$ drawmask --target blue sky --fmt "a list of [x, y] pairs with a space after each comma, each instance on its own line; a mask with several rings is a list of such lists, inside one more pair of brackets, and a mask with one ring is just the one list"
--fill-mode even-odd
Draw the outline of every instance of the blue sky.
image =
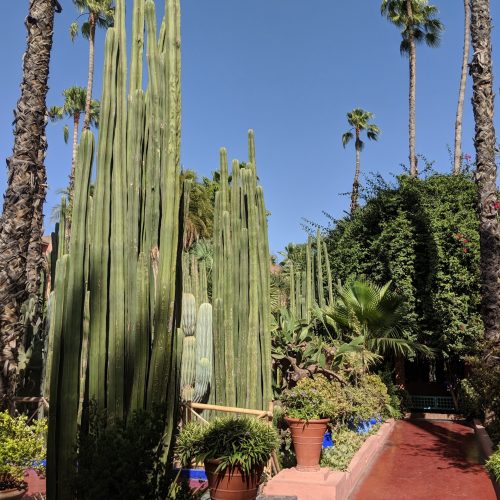
[[[272, 252], [280, 251], [288, 242], [304, 240], [301, 217], [327, 224], [322, 209], [339, 218], [349, 206], [349, 198], [340, 194], [350, 191], [354, 170], [354, 150], [352, 145], [342, 149], [341, 135], [347, 128], [346, 113], [356, 106], [373, 112], [382, 133], [378, 142], [367, 144], [361, 160], [362, 172], [378, 171], [387, 178], [399, 172], [408, 155], [407, 136], [408, 62], [399, 53], [400, 36], [397, 29], [380, 16], [380, 0], [350, 0], [346, 2], [327, 0], [182, 0], [183, 88], [183, 112], [182, 165], [207, 176], [217, 167], [219, 147], [227, 146], [230, 158], [246, 159], [246, 130], [253, 127], [256, 134], [258, 171], [270, 213], [270, 243]], [[463, 40], [463, 2], [459, 0], [435, 0], [446, 28], [440, 49], [432, 49], [422, 46], [417, 50], [417, 152], [436, 162], [436, 170], [449, 171], [451, 167], [447, 145], [452, 146]], [[24, 18], [28, 9], [28, 0], [9, 1], [8, 20], [0, 32], [1, 57], [3, 72], [0, 82], [0, 157], [5, 158], [11, 154], [13, 139], [11, 132], [12, 112], [19, 95], [25, 39]], [[68, 27], [77, 14], [70, 0], [62, 0], [64, 13], [57, 15], [49, 85], [48, 104], [60, 104], [62, 90], [73, 85], [85, 86], [87, 70], [87, 43], [80, 37], [73, 45], [69, 40]], [[46, 162], [49, 186], [46, 207], [47, 215], [58, 200], [57, 190], [66, 185], [71, 159], [71, 147], [63, 142], [62, 123], [48, 125], [49, 148]], [[468, 80], [464, 122], [464, 152], [472, 153], [473, 122], [470, 102], [471, 84]], [[97, 44], [95, 97], [99, 98], [101, 89], [102, 50], [104, 34], [99, 32]], [[500, 17], [498, 2], [492, 2], [493, 23]], [[4, 192], [6, 175], [4, 167], [0, 172], [0, 190]], [[498, 31], [493, 31], [494, 48], [499, 40]], [[498, 53], [494, 50], [494, 68], [498, 67]], [[46, 217], [47, 232], [52, 226]], [[164, 1], [157, 1], [160, 11]]]

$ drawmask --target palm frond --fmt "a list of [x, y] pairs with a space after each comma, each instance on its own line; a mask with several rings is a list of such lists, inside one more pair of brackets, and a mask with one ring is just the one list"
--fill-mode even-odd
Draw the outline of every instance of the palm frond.
[[76, 22], [74, 22], [70, 24], [69, 32], [70, 34], [71, 41], [74, 41], [78, 34], [79, 28], [78, 23]]
[[342, 135], [342, 142], [344, 149], [348, 143], [352, 140], [354, 136], [352, 132], [350, 130]]

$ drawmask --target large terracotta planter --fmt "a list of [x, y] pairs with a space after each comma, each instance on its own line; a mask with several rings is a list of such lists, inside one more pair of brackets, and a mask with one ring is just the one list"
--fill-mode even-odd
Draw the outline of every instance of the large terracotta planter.
[[7, 490], [0, 490], [0, 500], [18, 500], [22, 498], [26, 493], [26, 489], [9, 489]]
[[322, 446], [323, 438], [330, 420], [328, 419], [312, 420], [307, 421], [299, 419], [284, 417], [290, 429], [297, 460], [297, 470], [306, 471], [316, 471], [320, 469], [319, 464]]
[[244, 473], [238, 466], [221, 472], [215, 472], [220, 462], [219, 460], [211, 459], [205, 461], [205, 470], [207, 477], [212, 500], [255, 500], [257, 496], [260, 481], [264, 468], [264, 464], [257, 468], [249, 474]]

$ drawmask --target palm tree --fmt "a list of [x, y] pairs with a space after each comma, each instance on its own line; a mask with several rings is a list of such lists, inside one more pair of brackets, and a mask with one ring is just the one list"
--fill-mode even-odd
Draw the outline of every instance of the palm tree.
[[390, 291], [391, 281], [381, 287], [365, 280], [358, 280], [346, 285], [338, 284], [336, 299], [333, 305], [322, 309], [322, 321], [326, 324], [332, 325], [341, 339], [350, 339], [349, 343], [344, 344], [337, 353], [338, 357], [349, 352], [360, 352], [364, 361], [376, 360], [386, 354], [392, 354], [396, 356], [413, 357], [419, 352], [430, 355], [433, 351], [425, 346], [405, 337], [402, 330], [403, 316], [403, 301], [400, 296]]
[[415, 112], [416, 104], [416, 47], [418, 43], [424, 42], [430, 47], [435, 47], [439, 45], [443, 24], [435, 17], [439, 11], [435, 6], [429, 5], [427, 0], [383, 0], [381, 6], [381, 12], [387, 19], [401, 30], [402, 40], [400, 47], [401, 55], [409, 55], [409, 148], [410, 176], [417, 177], [417, 160], [415, 148], [416, 140]]
[[464, 100], [466, 84], [470, 47], [470, 23], [471, 19], [470, 0], [464, 0], [464, 12], [465, 16], [464, 27], [464, 42], [462, 66], [460, 85], [456, 119], [455, 130], [454, 164], [453, 169], [453, 174], [458, 175], [461, 169], [462, 155], [461, 147], [462, 139], [462, 124]]
[[491, 21], [489, 0], [473, 0], [471, 26], [473, 53], [470, 69], [473, 82], [473, 94], [472, 101], [475, 120], [476, 180], [478, 191], [478, 213], [480, 221], [479, 231], [480, 235], [480, 259], [482, 294], [482, 315], [486, 339], [492, 346], [487, 358], [492, 358], [495, 349], [500, 349], [500, 237], [498, 216], [499, 208], [497, 182], [497, 168], [495, 162], [495, 132], [493, 120], [494, 108], [493, 80], [491, 50]]
[[[48, 109], [49, 118], [53, 121], [58, 121], [66, 117], [72, 118], [73, 122], [73, 133], [72, 156], [70, 179], [68, 194], [69, 204], [72, 205], [74, 185], [76, 162], [78, 143], [78, 133], [81, 114], [84, 113], [86, 105], [86, 91], [83, 87], [73, 86], [63, 91], [64, 103], [62, 106], [53, 106]], [[90, 124], [97, 127], [98, 123], [100, 106], [98, 101], [92, 99], [90, 113]], [[69, 128], [65, 124], [64, 131], [64, 139], [67, 144], [69, 135]]]
[[[95, 37], [96, 27], [100, 27], [105, 29], [113, 25], [114, 15], [113, 0], [73, 0], [73, 2], [80, 12], [80, 16], [87, 16], [87, 20], [82, 24], [80, 30], [83, 37], [89, 40], [88, 79], [86, 95], [85, 112], [83, 126], [84, 129], [89, 129], [91, 122], [92, 92], [94, 76], [94, 63]], [[79, 28], [78, 22], [74, 21], [70, 27], [70, 33], [72, 40], [77, 36]]]
[[21, 307], [25, 301], [39, 291], [41, 271], [43, 265], [42, 246], [43, 222], [43, 205], [46, 193], [46, 174], [44, 164], [46, 145], [45, 131], [46, 119], [46, 98], [55, 11], [61, 12], [60, 5], [53, 0], [30, 0], [29, 12], [25, 22], [28, 34], [26, 51], [23, 60], [23, 76], [20, 96], [15, 113], [13, 155], [7, 160], [8, 175], [0, 229], [0, 407], [8, 404], [12, 410], [18, 375], [18, 348], [23, 337], [24, 329], [21, 319]]
[[370, 124], [369, 121], [374, 117], [373, 113], [364, 110], [360, 108], [356, 108], [347, 114], [347, 119], [348, 123], [352, 128], [343, 134], [342, 139], [343, 146], [345, 148], [349, 141], [355, 137], [356, 163], [355, 173], [351, 197], [351, 214], [353, 214], [358, 207], [359, 184], [360, 168], [360, 154], [363, 149], [364, 144], [360, 137], [361, 132], [366, 130], [368, 139], [377, 141], [380, 130], [375, 124]]

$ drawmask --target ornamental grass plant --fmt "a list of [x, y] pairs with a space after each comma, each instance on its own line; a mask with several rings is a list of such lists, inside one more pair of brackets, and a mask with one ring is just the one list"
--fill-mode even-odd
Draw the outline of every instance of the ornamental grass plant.
[[24, 415], [13, 417], [6, 411], [0, 413], [0, 491], [10, 489], [21, 489], [25, 487], [24, 474], [27, 469], [34, 469], [38, 474], [43, 475], [45, 471], [46, 445], [47, 420], [35, 420], [32, 424], [28, 424], [28, 417]]
[[223, 417], [225, 418], [217, 418], [205, 425], [195, 422], [190, 423], [184, 427], [177, 438], [176, 455], [179, 461], [184, 465], [188, 465], [191, 461], [204, 462], [213, 458], [220, 462], [217, 468], [217, 472], [222, 472], [229, 468], [239, 467], [244, 473], [250, 473], [253, 469], [266, 463], [273, 451], [277, 449], [279, 442], [277, 432], [263, 421], [253, 418]]

